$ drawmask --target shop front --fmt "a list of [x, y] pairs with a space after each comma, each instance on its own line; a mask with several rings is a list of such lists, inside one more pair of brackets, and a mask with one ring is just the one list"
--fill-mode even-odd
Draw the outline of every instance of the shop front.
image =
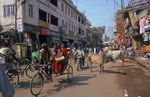
[[51, 40], [50, 33], [49, 29], [41, 28], [41, 32], [39, 36], [39, 38], [40, 44], [45, 43], [47, 43], [48, 46], [51, 46]]
[[26, 49], [27, 50], [23, 50], [23, 53], [26, 51], [26, 57], [30, 59], [31, 59], [32, 52], [37, 49], [39, 49], [39, 41], [40, 27], [38, 26], [33, 25], [26, 23], [22, 24], [24, 25], [24, 33], [23, 34], [25, 35], [21, 36], [24, 38], [22, 38], [25, 44], [22, 45], [24, 45], [24, 48], [26, 44]]
[[49, 31], [50, 27], [49, 23], [45, 22], [46, 21], [39, 20], [40, 30], [39, 39], [40, 45], [43, 43], [47, 43], [48, 46], [51, 46], [52, 45], [51, 41], [50, 30]]
[[52, 44], [56, 44], [60, 45], [61, 44], [62, 36], [60, 32], [52, 31], [51, 32], [52, 40]]

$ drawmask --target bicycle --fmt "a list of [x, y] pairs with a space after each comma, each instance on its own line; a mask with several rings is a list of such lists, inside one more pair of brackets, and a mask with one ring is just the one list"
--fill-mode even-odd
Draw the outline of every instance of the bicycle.
[[83, 58], [77, 58], [77, 63], [76, 61], [77, 67], [77, 71], [81, 70], [84, 65]]
[[[23, 77], [25, 73], [28, 78], [32, 78], [33, 77], [29, 74], [33, 74], [30, 72], [34, 72], [35, 71], [34, 66], [34, 64], [29, 64], [29, 61], [26, 59], [17, 59], [16, 62], [11, 66], [13, 67], [8, 67], [8, 68], [5, 72], [8, 76], [9, 79], [13, 86], [14, 85], [16, 88], [17, 86], [18, 85], [20, 80], [18, 79], [20, 79], [19, 75], [21, 75]], [[26, 64], [25, 68], [23, 69], [20, 67], [23, 65]]]
[[31, 94], [36, 96], [39, 95], [42, 90], [44, 83], [44, 78], [45, 78], [49, 81], [50, 80], [49, 76], [45, 73], [45, 67], [47, 67], [47, 65], [38, 65], [39, 69], [37, 74], [34, 75], [30, 83], [30, 88]]

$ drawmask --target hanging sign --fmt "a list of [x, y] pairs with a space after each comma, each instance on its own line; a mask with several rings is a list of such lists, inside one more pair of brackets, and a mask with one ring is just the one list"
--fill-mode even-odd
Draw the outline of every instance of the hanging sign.
[[23, 23], [22, 19], [18, 19], [17, 22], [17, 28], [18, 32], [23, 32]]
[[123, 33], [124, 29], [123, 28], [123, 19], [121, 18], [117, 18], [116, 21], [117, 29], [117, 33]]

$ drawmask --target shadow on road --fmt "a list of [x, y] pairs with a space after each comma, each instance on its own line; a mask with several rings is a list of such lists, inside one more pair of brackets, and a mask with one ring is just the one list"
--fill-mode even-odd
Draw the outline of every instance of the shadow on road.
[[69, 88], [72, 87], [77, 87], [87, 85], [89, 85], [89, 83], [85, 83], [84, 81], [86, 81], [96, 77], [98, 75], [93, 74], [89, 74], [85, 75], [81, 75], [75, 76], [72, 82], [70, 84], [67, 79], [62, 79], [58, 81], [60, 82], [52, 87], [56, 89], [52, 89], [44, 92], [41, 94], [45, 94], [45, 95], [41, 97], [49, 97], [51, 95], [55, 94], [59, 92], [63, 89]]
[[[135, 65], [124, 65], [123, 68], [126, 67], [133, 67]], [[113, 66], [110, 68], [122, 68], [122, 66]]]
[[18, 83], [20, 84], [16, 87], [19, 89], [19, 88], [28, 89], [29, 87], [30, 82], [28, 81], [22, 81]]
[[104, 70], [104, 73], [108, 73], [117, 74], [123, 75], [127, 75], [128, 73], [116, 71], [108, 70]]

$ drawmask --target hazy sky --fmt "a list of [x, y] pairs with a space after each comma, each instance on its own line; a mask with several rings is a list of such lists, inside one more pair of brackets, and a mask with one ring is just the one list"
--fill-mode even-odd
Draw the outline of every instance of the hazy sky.
[[[73, 0], [73, 1], [76, 6], [76, 2], [78, 1], [77, 6], [77, 7], [82, 13], [84, 10], [86, 17], [87, 15], [87, 17], [91, 22], [93, 27], [94, 26], [105, 26], [107, 27], [106, 30], [106, 34], [111, 37], [112, 37], [112, 35], [111, 28], [108, 27], [111, 27], [112, 27], [116, 25], [115, 22], [114, 13], [117, 12], [118, 8], [119, 9], [121, 8], [116, 4], [114, 2], [114, 0], [77, 0]], [[127, 5], [130, 0], [124, 0], [125, 7]], [[117, 2], [118, 2], [119, 5], [121, 5], [121, 0], [115, 0]]]

